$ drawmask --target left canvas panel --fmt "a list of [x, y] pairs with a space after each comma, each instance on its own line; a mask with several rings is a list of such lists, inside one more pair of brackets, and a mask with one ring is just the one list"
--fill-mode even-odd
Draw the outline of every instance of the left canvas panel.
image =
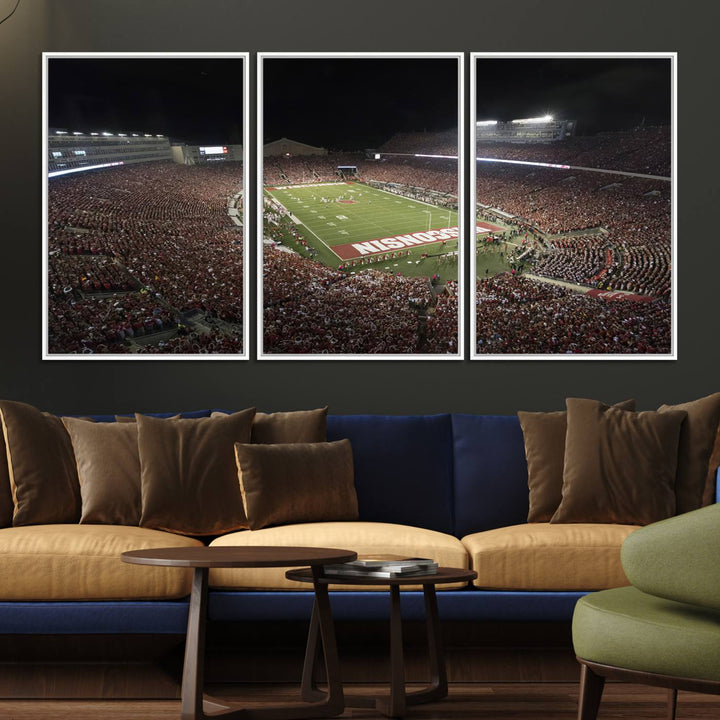
[[43, 359], [247, 359], [247, 297], [245, 221], [248, 84], [248, 53], [176, 54], [45, 53], [43, 57], [43, 213]]

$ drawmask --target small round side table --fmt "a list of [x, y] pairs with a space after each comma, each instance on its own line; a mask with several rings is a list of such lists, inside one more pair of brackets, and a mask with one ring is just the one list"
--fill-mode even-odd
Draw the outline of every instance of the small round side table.
[[[357, 553], [348, 550], [304, 547], [223, 547], [165, 548], [124, 552], [121, 556], [122, 561], [134, 564], [193, 568], [194, 572], [189, 612], [181, 695], [181, 720], [208, 720], [220, 717], [230, 720], [292, 720], [333, 717], [342, 713], [345, 707], [332, 616], [326, 583], [321, 582], [322, 565], [347, 562], [356, 559]], [[203, 697], [208, 581], [209, 568], [237, 568], [288, 567], [309, 565], [307, 582], [313, 582], [315, 593], [313, 624], [316, 646], [318, 631], [321, 638], [328, 682], [328, 692], [318, 701], [256, 709], [244, 709], [236, 704], [220, 703]]]
[[[286, 572], [287, 579], [303, 582], [313, 582], [316, 587], [330, 584], [360, 586], [390, 586], [390, 659], [391, 671], [389, 696], [377, 698], [363, 696], [345, 695], [345, 704], [349, 707], [373, 707], [388, 717], [404, 717], [407, 706], [438, 700], [447, 696], [448, 690], [444, 655], [441, 643], [437, 599], [435, 589], [436, 585], [445, 583], [468, 582], [478, 577], [476, 572], [457, 568], [439, 567], [436, 574], [420, 575], [390, 578], [333, 575], [318, 578], [315, 569], [299, 569]], [[409, 693], [405, 691], [400, 592], [400, 586], [423, 585], [431, 682], [426, 688]], [[303, 699], [315, 701], [327, 695], [316, 687], [315, 671], [320, 649], [318, 639], [321, 629], [321, 609], [316, 601], [313, 610], [302, 682]]]

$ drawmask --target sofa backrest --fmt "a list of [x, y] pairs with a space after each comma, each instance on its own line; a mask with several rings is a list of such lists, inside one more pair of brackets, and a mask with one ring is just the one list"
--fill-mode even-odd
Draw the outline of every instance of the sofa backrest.
[[[200, 418], [209, 417], [212, 412], [208, 408], [203, 410], [178, 412], [148, 413], [141, 413], [150, 417], [163, 418], [169, 418], [178, 415], [183, 418]], [[96, 422], [114, 422], [117, 415], [85, 415], [80, 417], [88, 417]], [[134, 417], [134, 413], [123, 413], [122, 416], [129, 417]]]
[[503, 416], [452, 414], [454, 461], [454, 503], [455, 533], [459, 538], [472, 533], [526, 522], [528, 511], [528, 477], [522, 430], [517, 416]]
[[[462, 414], [401, 416], [371, 415], [329, 415], [327, 419], [327, 439], [331, 441], [348, 438], [352, 444], [360, 520], [404, 524], [462, 536], [472, 533], [525, 522], [528, 510], [527, 470], [522, 431], [517, 417]], [[210, 410], [183, 412], [182, 417], [208, 417]], [[96, 415], [92, 418], [99, 422], [112, 422], [114, 415]], [[153, 414], [157, 417], [170, 417], [174, 412]]]
[[452, 534], [454, 530], [453, 513], [453, 443], [451, 418], [449, 414], [427, 416], [329, 415], [327, 421], [327, 440], [331, 441], [348, 438], [352, 444], [360, 520], [405, 524]]

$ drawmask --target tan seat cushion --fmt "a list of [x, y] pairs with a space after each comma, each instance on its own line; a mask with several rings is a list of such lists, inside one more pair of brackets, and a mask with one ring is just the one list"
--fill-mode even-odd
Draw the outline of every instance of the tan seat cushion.
[[479, 574], [474, 583], [477, 587], [493, 589], [540, 591], [561, 591], [566, 590], [591, 591], [629, 585], [621, 566], [620, 549], [623, 541], [638, 526], [605, 524], [566, 524], [532, 523], [490, 530], [465, 536], [462, 540], [470, 555], [471, 568]]
[[[313, 547], [324, 547], [353, 550], [362, 556], [384, 555], [388, 554], [406, 557], [421, 557], [432, 558], [442, 566], [446, 566], [466, 569], [468, 565], [468, 554], [458, 538], [435, 531], [402, 525], [358, 521], [354, 522], [337, 522], [307, 523], [267, 528], [254, 531], [243, 531], [226, 535], [213, 541], [210, 547], [227, 546], [279, 545]], [[210, 588], [309, 590], [311, 585], [290, 581], [285, 578], [286, 568], [258, 569], [213, 569], [210, 573]], [[330, 589], [357, 590], [357, 586], [330, 585]], [[438, 585], [438, 590], [462, 587], [463, 583], [450, 585]], [[362, 590], [384, 590], [384, 586], [363, 586]]]
[[54, 524], [0, 529], [0, 601], [123, 600], [168, 599], [185, 597], [191, 590], [192, 571], [178, 568], [148, 567], [124, 563], [119, 559], [123, 551], [177, 546], [182, 547], [203, 546], [200, 541], [159, 531], [127, 526]]

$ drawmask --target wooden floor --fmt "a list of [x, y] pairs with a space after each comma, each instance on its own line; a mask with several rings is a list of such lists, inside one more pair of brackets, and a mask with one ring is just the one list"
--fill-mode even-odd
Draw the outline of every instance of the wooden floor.
[[[577, 712], [577, 684], [565, 683], [456, 683], [451, 685], [449, 697], [441, 702], [410, 708], [407, 717], [422, 720], [507, 720], [574, 720]], [[180, 720], [180, 701], [134, 701], [126, 700], [104, 701], [84, 701], [0, 700], [0, 719], [13, 720]], [[643, 686], [609, 683], [605, 690], [598, 720], [625, 718], [629, 720], [665, 719], [666, 691]], [[289, 702], [297, 699], [297, 686], [254, 685], [214, 688], [215, 696], [241, 701], [249, 707], [272, 702]], [[677, 720], [704, 720], [720, 717], [720, 697], [687, 693], [680, 693]], [[349, 709], [340, 717], [358, 719], [383, 718], [372, 710]], [[355, 685], [345, 689], [352, 692], [373, 693], [381, 691], [381, 686]]]

